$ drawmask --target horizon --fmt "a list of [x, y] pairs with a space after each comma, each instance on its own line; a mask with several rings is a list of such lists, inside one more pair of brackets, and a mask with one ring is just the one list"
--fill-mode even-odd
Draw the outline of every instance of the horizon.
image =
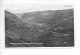
[[[42, 10], [30, 11], [26, 12], [28, 11], [22, 12], [15, 12], [5, 9], [4, 12], [5, 10], [10, 12], [13, 13], [24, 13], [33, 12], [44, 11], [51, 11], [62, 10], [68, 10], [66, 9], [62, 9], [50, 10]], [[72, 8], [67, 8], [70, 9], [74, 9]]]

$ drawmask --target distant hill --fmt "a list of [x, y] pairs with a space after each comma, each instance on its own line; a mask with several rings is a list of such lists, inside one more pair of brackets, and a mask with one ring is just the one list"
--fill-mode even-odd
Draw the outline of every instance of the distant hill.
[[22, 18], [22, 15], [25, 13], [13, 13], [20, 18]]
[[[60, 21], [64, 19], [70, 18], [68, 17], [73, 17], [74, 14], [73, 11], [73, 9], [66, 9], [64, 10], [59, 10], [51, 11], [53, 10], [41, 11], [37, 11], [25, 13], [22, 15], [22, 20], [26, 21], [24, 22], [33, 23], [37, 24], [36, 23], [38, 24], [42, 24], [42, 26], [47, 27], [45, 26], [50, 27], [55, 26], [53, 25]], [[75, 20], [72, 18], [72, 22]]]
[[46, 23], [44, 22], [49, 23], [52, 21], [56, 21], [63, 18], [63, 19], [69, 17], [69, 16], [73, 16], [73, 9], [68, 9], [66, 10], [59, 10], [51, 11], [53, 10], [41, 11], [37, 11], [25, 13], [23, 14], [22, 19], [26, 21], [34, 22], [41, 23]]

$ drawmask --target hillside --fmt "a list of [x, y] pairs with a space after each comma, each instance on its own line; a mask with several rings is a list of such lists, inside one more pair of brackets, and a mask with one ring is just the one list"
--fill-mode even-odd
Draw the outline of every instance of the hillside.
[[[34, 12], [28, 12], [28, 13], [25, 13], [22, 15], [22, 20], [24, 20], [25, 22], [29, 23], [30, 25], [31, 23], [36, 23], [34, 25], [39, 24], [39, 26], [41, 26], [41, 27], [44, 26], [46, 28], [46, 26], [50, 28], [50, 27], [56, 23], [64, 19], [71, 17], [73, 16], [73, 9], [67, 9], [67, 10], [55, 10], [55, 11], [52, 11], [52, 10], [47, 10], [47, 11], [34, 11]], [[45, 25], [47, 25], [45, 26]], [[48, 29], [48, 28], [47, 29]]]

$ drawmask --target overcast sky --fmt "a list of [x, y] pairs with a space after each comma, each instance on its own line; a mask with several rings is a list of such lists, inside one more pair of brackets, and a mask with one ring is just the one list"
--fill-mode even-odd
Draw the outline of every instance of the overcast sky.
[[65, 3], [63, 4], [59, 3], [61, 4], [51, 3], [47, 2], [49, 3], [43, 3], [45, 2], [41, 3], [43, 2], [39, 3], [41, 2], [36, 3], [38, 2], [34, 2], [38, 0], [33, 0], [35, 1], [31, 0], [4, 0], [3, 5], [4, 5], [4, 9], [8, 10], [14, 13], [21, 13], [33, 11], [37, 11], [48, 10], [53, 10], [64, 9], [68, 9], [73, 8], [72, 4], [65, 4]]

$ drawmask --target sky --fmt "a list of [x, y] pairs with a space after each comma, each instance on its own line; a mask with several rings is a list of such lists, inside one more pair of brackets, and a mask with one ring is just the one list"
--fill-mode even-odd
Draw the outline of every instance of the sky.
[[5, 0], [3, 1], [4, 9], [5, 9], [14, 13], [22, 13], [34, 11], [38, 11], [49, 10], [58, 10], [62, 9], [60, 10], [64, 9], [68, 9], [73, 8], [73, 5], [72, 4], [68, 4], [67, 2], [67, 4], [63, 3], [64, 4], [60, 3], [56, 3], [47, 1], [49, 2], [47, 2], [35, 0], [34, 1], [32, 0]]

